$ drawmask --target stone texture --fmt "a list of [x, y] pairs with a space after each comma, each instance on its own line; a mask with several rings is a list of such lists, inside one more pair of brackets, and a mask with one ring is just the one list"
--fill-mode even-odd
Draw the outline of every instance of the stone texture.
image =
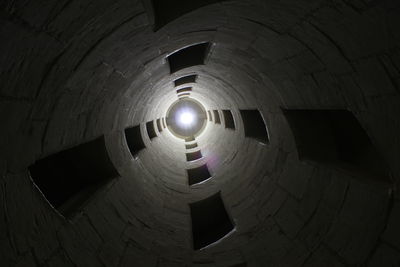
[[[170, 14], [175, 19], [154, 31], [155, 16], [150, 1], [115, 0], [9, 1], [0, 2], [0, 261], [2, 266], [110, 266], [166, 267], [179, 266], [214, 267], [255, 266], [398, 266], [400, 257], [400, 212], [397, 189], [400, 172], [399, 105], [400, 98], [399, 5], [397, 1], [326, 0], [242, 1], [205, 1], [201, 8], [187, 0], [179, 10], [192, 12], [177, 16]], [[391, 183], [374, 182], [358, 175], [313, 162], [299, 161], [295, 141], [281, 109], [347, 109], [353, 112], [386, 162], [391, 176]], [[120, 174], [104, 191], [97, 192], [74, 218], [64, 218], [47, 201], [31, 180], [27, 167], [37, 159], [101, 136], [106, 135], [106, 144], [111, 160]], [[175, 138], [165, 129], [150, 141], [143, 127], [145, 122], [164, 117], [169, 107], [177, 98], [173, 84], [174, 79], [193, 73], [199, 74], [191, 95], [210, 110], [231, 109], [236, 125], [235, 132], [210, 122], [204, 133], [196, 139], [204, 157], [196, 163], [186, 163], [184, 142]], [[235, 231], [219, 242], [199, 251], [192, 250], [191, 221], [189, 203], [201, 200], [220, 191], [227, 211], [235, 225]], [[205, 41], [213, 43], [204, 65], [187, 68], [171, 75], [166, 56], [182, 47]], [[258, 108], [266, 121], [271, 143], [264, 145], [251, 138], [245, 138], [242, 119], [238, 109]], [[129, 153], [123, 129], [141, 124], [145, 147], [135, 160]], [[185, 169], [208, 164], [213, 178], [195, 187], [188, 187]], [[177, 7], [166, 0], [162, 0], [175, 12]]]

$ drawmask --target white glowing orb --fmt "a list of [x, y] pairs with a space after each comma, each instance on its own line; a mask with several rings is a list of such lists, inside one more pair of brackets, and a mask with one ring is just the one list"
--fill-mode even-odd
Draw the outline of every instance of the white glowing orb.
[[189, 126], [193, 124], [195, 120], [195, 117], [193, 113], [188, 111], [183, 111], [179, 116], [179, 120], [180, 124], [184, 125], [185, 126]]

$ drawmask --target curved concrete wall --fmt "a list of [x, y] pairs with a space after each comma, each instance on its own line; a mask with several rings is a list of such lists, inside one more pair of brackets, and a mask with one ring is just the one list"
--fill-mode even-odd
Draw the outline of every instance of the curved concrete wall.
[[[158, 19], [148, 1], [81, 1], [43, 1], [6, 1], [0, 5], [0, 114], [2, 130], [0, 136], [0, 261], [7, 266], [240, 266], [330, 266], [397, 266], [400, 260], [400, 238], [398, 228], [400, 208], [396, 189], [400, 173], [399, 115], [400, 109], [399, 4], [395, 1], [368, 2], [358, 1], [210, 1], [211, 5], [192, 3], [170, 15], [176, 19], [154, 28], [154, 22], [167, 21], [171, 18]], [[281, 109], [346, 109], [353, 113], [390, 169], [390, 183], [371, 180], [353, 173], [311, 161], [299, 160], [295, 137]], [[30, 178], [27, 167], [39, 159], [90, 140], [105, 134], [106, 145], [111, 159], [120, 176], [92, 198], [79, 215], [66, 220], [49, 204]], [[221, 125], [209, 121], [205, 132], [196, 139], [204, 158], [194, 162], [186, 162], [184, 141], [174, 138], [166, 128], [150, 141], [144, 123], [164, 117], [168, 108], [177, 98], [173, 80], [193, 72], [199, 76], [190, 95], [201, 102], [207, 110], [232, 110], [237, 130], [225, 129], [223, 116]], [[202, 200], [220, 191], [227, 212], [235, 225], [235, 230], [219, 242], [201, 250], [193, 250], [189, 203]], [[166, 56], [184, 47], [204, 41], [213, 43], [204, 65], [190, 67], [171, 74]], [[270, 142], [266, 145], [246, 136], [239, 109], [259, 109], [268, 129]], [[145, 147], [134, 159], [127, 146], [123, 129], [140, 124]], [[206, 163], [213, 177], [201, 184], [189, 186], [185, 170]], [[179, 9], [178, 1], [171, 0], [170, 9]]]

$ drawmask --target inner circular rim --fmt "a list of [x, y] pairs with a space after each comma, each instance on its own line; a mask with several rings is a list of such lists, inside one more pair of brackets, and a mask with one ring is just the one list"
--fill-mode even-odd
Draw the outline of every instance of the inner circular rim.
[[[167, 122], [167, 126], [171, 133], [177, 137], [183, 139], [193, 136], [194, 137], [198, 136], [202, 133], [205, 128], [207, 120], [206, 110], [202, 104], [198, 101], [192, 98], [186, 97], [183, 99], [179, 99], [170, 105], [169, 109], [168, 109], [166, 118]], [[181, 127], [177, 126], [177, 122], [175, 120], [176, 114], [176, 106], [181, 104], [184, 102], [190, 103], [190, 104], [196, 112], [195, 113], [197, 120], [197, 126], [195, 126], [193, 131], [188, 131], [188, 134], [183, 134], [184, 130], [181, 129]]]

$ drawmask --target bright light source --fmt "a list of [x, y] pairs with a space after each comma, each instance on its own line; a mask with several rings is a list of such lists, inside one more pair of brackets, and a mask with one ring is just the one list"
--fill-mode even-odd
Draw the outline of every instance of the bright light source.
[[184, 112], [182, 112], [179, 117], [179, 120], [181, 124], [189, 126], [190, 125], [194, 122], [194, 114], [190, 112], [186, 111]]
[[188, 125], [192, 124], [194, 120], [194, 116], [193, 113], [189, 112], [183, 112], [179, 117], [179, 121], [183, 124]]
[[182, 108], [177, 112], [176, 117], [179, 128], [180, 127], [184, 129], [188, 129], [192, 127], [196, 124], [197, 118], [195, 112], [192, 110], [188, 108]]

